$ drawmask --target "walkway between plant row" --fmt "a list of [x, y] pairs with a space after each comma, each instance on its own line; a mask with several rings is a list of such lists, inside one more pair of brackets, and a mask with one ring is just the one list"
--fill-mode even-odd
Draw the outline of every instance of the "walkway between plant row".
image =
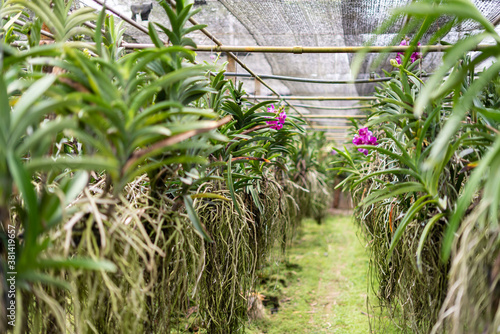
[[[268, 315], [268, 320], [253, 323], [248, 333], [290, 334], [295, 333], [344, 333], [349, 334], [370, 333], [370, 329], [366, 303], [367, 293], [368, 255], [365, 247], [358, 238], [351, 216], [345, 215], [338, 215], [328, 218], [321, 226], [311, 220], [305, 221], [301, 233], [288, 251], [288, 264], [281, 267], [274, 283], [272, 279], [266, 290], [260, 293], [271, 295], [278, 290], [279, 307], [272, 310], [274, 314]], [[386, 327], [383, 331], [374, 331], [371, 333], [393, 333]]]

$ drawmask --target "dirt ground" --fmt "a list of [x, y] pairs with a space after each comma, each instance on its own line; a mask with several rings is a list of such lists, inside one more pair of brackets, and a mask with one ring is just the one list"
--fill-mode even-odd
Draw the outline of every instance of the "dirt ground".
[[[274, 294], [279, 300], [279, 307], [266, 305], [266, 319], [252, 323], [247, 333], [343, 333], [347, 334], [364, 333], [398, 333], [385, 319], [381, 330], [379, 321], [373, 323], [371, 328], [367, 307], [368, 289], [367, 278], [369, 261], [365, 247], [356, 236], [356, 227], [349, 212], [337, 211], [320, 226], [313, 221], [305, 221], [302, 232], [288, 251], [288, 263], [283, 265], [272, 274], [262, 292], [268, 299]], [[377, 329], [372, 328], [376, 325]]]

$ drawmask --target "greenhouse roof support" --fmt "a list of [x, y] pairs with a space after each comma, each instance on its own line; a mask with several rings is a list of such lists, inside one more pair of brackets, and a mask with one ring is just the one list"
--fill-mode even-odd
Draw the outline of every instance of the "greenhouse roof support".
[[308, 108], [312, 109], [331, 110], [352, 110], [367, 109], [372, 107], [370, 106], [354, 106], [342, 107], [322, 106], [309, 105], [299, 104], [294, 104], [294, 107]]
[[[374, 83], [390, 81], [392, 78], [388, 77], [380, 78], [367, 79], [345, 80], [335, 80], [317, 79], [313, 79], [300, 77], [284, 76], [278, 75], [258, 74], [263, 79], [273, 79], [285, 81], [301, 82], [308, 83], [333, 84], [351, 84]], [[226, 72], [223, 74], [227, 77], [241, 77], [248, 78], [253, 77], [246, 73], [238, 73]], [[418, 77], [430, 77], [435, 73], [421, 73]], [[475, 73], [475, 77], [479, 74]], [[449, 73], [445, 74], [449, 76]]]
[[318, 129], [348, 129], [352, 127], [350, 126], [321, 126], [315, 125], [315, 128]]
[[316, 119], [347, 119], [351, 118], [356, 119], [363, 119], [367, 117], [368, 116], [362, 115], [304, 115], [303, 118]]
[[[281, 99], [286, 100], [302, 100], [335, 101], [362, 101], [366, 100], [368, 101], [377, 99], [376, 97], [366, 96], [283, 96], [282, 94]], [[277, 98], [270, 96], [266, 96], [248, 95], [244, 98], [250, 99], [273, 100]]]
[[[274, 79], [278, 80], [299, 82], [310, 83], [333, 84], [343, 84], [372, 83], [389, 81], [392, 78], [379, 78], [369, 79], [347, 80], [335, 80], [315, 79], [296, 77], [276, 75], [270, 75], [258, 74], [263, 79]], [[247, 78], [252, 76], [245, 73], [237, 73], [227, 72], [223, 74], [227, 77], [242, 77]], [[421, 75], [424, 76], [429, 76], [427, 75]]]
[[[200, 52], [242, 52], [265, 53], [291, 53], [295, 54], [314, 53], [353, 53], [364, 52], [373, 53], [396, 52], [404, 52], [409, 49], [426, 53], [427, 52], [443, 52], [453, 47], [453, 45], [427, 45], [411, 47], [413, 46], [346, 46], [342, 47], [336, 46], [311, 47], [293, 46], [221, 46], [199, 45], [195, 48], [191, 48], [195, 51]], [[471, 51], [480, 51], [492, 46], [485, 44], [480, 44]]]
[[[323, 53], [327, 54], [344, 53], [346, 54], [364, 52], [371, 53], [404, 52], [409, 49], [426, 53], [431, 52], [443, 52], [453, 47], [453, 45], [440, 45], [406, 46], [346, 46], [342, 47], [336, 46], [311, 47], [283, 46], [243, 46], [211, 45], [199, 45], [195, 48], [187, 47], [192, 50], [199, 52], [226, 52], [238, 62], [243, 67], [234, 52], [251, 53], [280, 53], [297, 54], [314, 53], [319, 54]], [[129, 43], [122, 43], [122, 46], [128, 49], [143, 49], [154, 48], [155, 44]], [[480, 51], [492, 46], [487, 44], [481, 44], [470, 51]]]

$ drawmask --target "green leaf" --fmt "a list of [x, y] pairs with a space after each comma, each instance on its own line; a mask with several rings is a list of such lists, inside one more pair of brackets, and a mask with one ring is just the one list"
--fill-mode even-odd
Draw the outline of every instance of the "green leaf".
[[441, 218], [445, 216], [445, 214], [443, 213], [439, 213], [430, 219], [427, 223], [420, 237], [418, 246], [417, 251], [417, 267], [420, 273], [422, 274], [422, 260], [421, 255], [425, 242], [426, 241], [429, 234], [436, 222], [438, 222]]
[[425, 168], [430, 168], [438, 164], [442, 159], [446, 151], [445, 148], [449, 144], [450, 140], [455, 134], [467, 112], [472, 105], [474, 100], [485, 86], [495, 77], [497, 76], [500, 71], [500, 61], [495, 62], [475, 80], [461, 98], [458, 103], [455, 103], [451, 116], [442, 129], [435, 141], [429, 157], [425, 163]]
[[431, 100], [438, 97], [435, 93], [438, 91], [444, 77], [448, 72], [465, 53], [473, 48], [483, 40], [486, 36], [486, 34], [478, 34], [457, 42], [451, 49], [447, 50], [446, 55], [443, 60], [443, 63], [428, 80], [415, 102], [415, 107], [414, 112], [417, 117], [421, 117], [425, 108], [429, 105]]
[[101, 30], [103, 26], [104, 21], [106, 14], [106, 12], [103, 7], [98, 17], [98, 19], [96, 23], [96, 27], [94, 35], [94, 41], [96, 44], [96, 50], [98, 55], [102, 57], [104, 56], [103, 52], [102, 43], [103, 43], [102, 36], [102, 32]]
[[161, 48], [164, 47], [164, 44], [159, 37], [155, 27], [154, 26], [152, 22], [149, 22], [148, 27], [149, 35], [151, 39], [157, 48]]
[[420, 192], [426, 192], [426, 190], [421, 183], [414, 182], [404, 182], [393, 185], [387, 186], [387, 187], [376, 191], [372, 193], [368, 196], [362, 201], [361, 201], [360, 205], [367, 206], [385, 199], [395, 197], [401, 194], [415, 193]]
[[406, 157], [407, 153], [400, 155], [386, 149], [378, 146], [366, 145], [359, 145], [356, 147], [360, 148], [364, 148], [370, 150], [375, 150], [392, 158], [399, 161], [402, 164], [417, 172], [418, 174], [418, 169], [411, 160]]
[[410, 169], [395, 168], [391, 168], [391, 169], [382, 170], [374, 172], [372, 172], [364, 176], [357, 181], [352, 184], [353, 187], [368, 179], [379, 175], [390, 174], [398, 174], [411, 176], [415, 178], [420, 181], [422, 181], [421, 176], [415, 172]]
[[442, 246], [441, 257], [442, 261], [446, 263], [450, 257], [452, 245], [455, 238], [455, 233], [458, 229], [460, 223], [465, 212], [469, 206], [472, 199], [490, 165], [494, 159], [500, 157], [500, 136], [498, 136], [495, 142], [490, 148], [486, 154], [472, 173], [462, 193], [457, 202], [456, 208], [449, 221], [449, 223], [444, 235]]
[[[41, 231], [41, 224], [40, 217], [38, 213], [38, 199], [31, 181], [32, 180], [31, 176], [17, 157], [13, 153], [10, 149], [7, 152], [7, 161], [9, 170], [16, 185], [24, 201], [24, 206], [27, 213], [27, 222], [25, 226], [25, 247], [28, 249], [36, 245], [36, 241]], [[26, 256], [30, 257], [29, 250], [26, 255]]]
[[218, 199], [226, 201], [231, 201], [231, 200], [222, 195], [211, 193], [199, 193], [195, 194], [192, 194], [191, 197], [192, 199], [207, 198], [214, 199]]
[[73, 258], [69, 259], [63, 258], [56, 258], [54, 257], [49, 259], [41, 259], [37, 261], [37, 265], [39, 268], [54, 269], [78, 269], [102, 271], [112, 272], [116, 272], [117, 268], [115, 264], [108, 260], [98, 260], [87, 258]]
[[60, 171], [66, 169], [79, 169], [93, 171], [108, 170], [108, 171], [117, 169], [116, 161], [104, 157], [94, 156], [88, 156], [84, 157], [73, 157], [75, 158], [62, 157], [57, 159], [42, 157], [44, 158], [35, 158], [31, 160], [26, 164], [26, 168], [31, 174], [39, 171]]
[[[9, 98], [7, 92], [7, 88], [4, 80], [3, 73], [0, 76], [0, 120], [1, 118], [0, 127], [0, 143], [1, 147], [0, 150], [4, 150], [7, 145], [8, 139], [9, 139], [10, 127], [11, 108], [9, 104]], [[3, 50], [0, 46], [0, 63], [4, 63], [3, 62]], [[0, 64], [0, 74], [2, 65]]]
[[73, 177], [69, 183], [68, 181], [68, 185], [64, 187], [65, 197], [65, 206], [69, 205], [72, 202], [81, 194], [83, 190], [87, 185], [89, 181], [89, 173], [86, 171], [80, 171], [75, 173]]
[[30, 87], [22, 96], [16, 104], [12, 113], [11, 124], [11, 129], [15, 129], [20, 121], [27, 116], [27, 114], [32, 106], [39, 101], [42, 96], [51, 86], [57, 78], [55, 75], [47, 75], [33, 83]]
[[35, 148], [42, 140], [48, 136], [55, 136], [60, 132], [64, 130], [73, 129], [77, 128], [77, 120], [73, 118], [59, 118], [55, 120], [47, 123], [42, 123], [39, 129], [38, 129], [32, 134], [23, 138], [23, 142], [17, 147], [16, 152], [16, 156], [22, 156], [28, 153], [28, 151]]
[[208, 233], [203, 225], [200, 221], [198, 216], [193, 206], [193, 201], [191, 197], [187, 195], [185, 195], [184, 197], [183, 195], [184, 202], [188, 216], [198, 234], [207, 241], [212, 243], [213, 241], [208, 234]]
[[414, 16], [426, 18], [430, 16], [438, 17], [436, 16], [447, 15], [457, 17], [464, 20], [469, 19], [476, 21], [482, 24], [486, 31], [495, 34], [495, 28], [490, 21], [481, 14], [481, 12], [469, 1], [459, 0], [457, 1], [448, 1], [437, 4], [430, 4], [421, 2], [413, 4], [394, 10], [394, 14], [408, 14]]
[[403, 219], [397, 228], [392, 239], [387, 256], [388, 262], [392, 256], [393, 251], [404, 232], [407, 226], [419, 212], [423, 208], [427, 205], [431, 203], [435, 203], [435, 200], [427, 200], [431, 195], [425, 195], [416, 200], [411, 206], [406, 213]]
[[244, 217], [238, 203], [236, 198], [233, 180], [232, 176], [232, 164], [231, 159], [232, 161], [232, 155], [230, 154], [228, 159], [227, 166], [227, 185], [229, 189], [232, 200], [236, 210], [241, 217]]
[[63, 289], [70, 290], [71, 288], [69, 283], [60, 279], [58, 279], [47, 274], [31, 271], [26, 271], [28, 272], [23, 272], [19, 274], [18, 279], [23, 279], [30, 282], [35, 283], [40, 283], [52, 286], [55, 286]]

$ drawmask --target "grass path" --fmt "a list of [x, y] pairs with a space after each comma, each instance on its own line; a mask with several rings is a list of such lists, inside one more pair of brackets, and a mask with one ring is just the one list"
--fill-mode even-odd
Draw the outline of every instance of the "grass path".
[[[262, 292], [265, 296], [276, 292], [281, 304], [277, 313], [268, 316], [267, 320], [256, 322], [248, 329], [248, 333], [267, 333], [271, 334], [296, 333], [344, 333], [349, 334], [370, 333], [368, 316], [366, 312], [368, 257], [366, 250], [357, 237], [354, 225], [350, 216], [336, 216], [328, 219], [321, 226], [310, 220], [304, 222], [303, 231], [288, 251], [288, 266], [281, 266], [275, 282]], [[395, 333], [392, 329], [386, 328], [381, 333]]]

